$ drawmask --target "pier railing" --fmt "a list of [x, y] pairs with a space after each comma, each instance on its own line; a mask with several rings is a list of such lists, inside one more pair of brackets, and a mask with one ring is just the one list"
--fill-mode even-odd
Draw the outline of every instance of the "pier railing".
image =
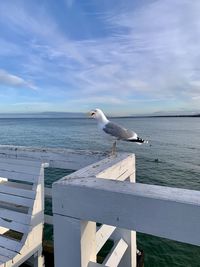
[[[105, 184], [104, 190], [96, 190], [96, 182], [101, 185], [110, 180], [115, 183], [110, 185], [112, 186], [117, 184], [121, 181], [128, 180], [135, 183], [135, 159], [134, 155], [120, 154], [116, 157], [109, 157], [86, 167], [65, 177], [57, 182], [53, 186], [54, 240], [55, 266], [62, 266], [63, 261], [68, 266], [86, 267], [87, 266], [93, 267], [98, 266], [136, 266], [136, 233], [132, 231], [124, 229], [116, 228], [117, 223], [124, 219], [116, 214], [116, 209], [120, 208], [121, 197], [118, 199], [104, 199], [104, 194], [113, 188]], [[105, 259], [102, 265], [96, 263], [97, 254], [110, 236], [115, 241], [113, 248]], [[125, 207], [125, 213], [128, 220], [129, 208]], [[97, 231], [96, 227], [96, 222], [103, 224]], [[115, 217], [115, 221], [110, 222], [110, 216]], [[111, 208], [111, 201], [114, 201]], [[73, 251], [79, 252], [73, 254]]]
[[[135, 160], [134, 155], [126, 154], [119, 154], [115, 157], [107, 158], [89, 166], [61, 179], [53, 185], [54, 238], [55, 242], [55, 263], [56, 267], [61, 267], [64, 261], [66, 266], [89, 267], [105, 266], [116, 267], [136, 267], [136, 236], [134, 231], [145, 233], [178, 241], [196, 245], [200, 245], [200, 192], [198, 191], [143, 184], [137, 183], [130, 183], [135, 181]], [[113, 237], [115, 241], [115, 245], [109, 255], [107, 256], [102, 265], [96, 263], [96, 255], [99, 249], [112, 234], [115, 229], [115, 233]], [[96, 232], [96, 221], [104, 225]]]
[[[131, 154], [119, 154], [115, 157], [107, 157], [103, 153], [84, 152], [69, 150], [23, 148], [4, 146], [0, 148], [0, 157], [14, 157], [39, 159], [44, 162], [48, 162], [51, 167], [79, 170], [54, 183], [53, 188], [53, 208], [54, 242], [55, 267], [99, 267], [103, 266], [116, 267], [136, 267], [136, 231], [182, 242], [200, 246], [200, 192], [198, 191], [135, 183], [135, 157]], [[114, 245], [110, 252], [104, 260], [102, 264], [96, 262], [97, 254], [110, 236], [114, 241]], [[46, 195], [51, 198], [51, 189], [47, 189]], [[46, 217], [47, 223], [52, 223], [52, 217]], [[96, 226], [97, 222], [101, 224], [100, 228]]]

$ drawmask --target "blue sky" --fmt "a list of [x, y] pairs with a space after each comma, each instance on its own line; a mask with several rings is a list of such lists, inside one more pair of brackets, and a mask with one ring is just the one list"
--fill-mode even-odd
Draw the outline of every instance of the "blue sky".
[[200, 1], [195, 0], [78, 0], [8, 0], [0, 2], [0, 97], [1, 101], [0, 112], [27, 112], [60, 111], [83, 112], [98, 107], [111, 114], [123, 115], [128, 114], [144, 114], [158, 112], [196, 112], [200, 110]]

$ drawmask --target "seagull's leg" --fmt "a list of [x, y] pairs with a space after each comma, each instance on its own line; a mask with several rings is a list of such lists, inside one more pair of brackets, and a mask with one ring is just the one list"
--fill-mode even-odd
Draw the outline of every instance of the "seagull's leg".
[[113, 143], [111, 155], [115, 155], [116, 153], [116, 147], [117, 141], [116, 141]]

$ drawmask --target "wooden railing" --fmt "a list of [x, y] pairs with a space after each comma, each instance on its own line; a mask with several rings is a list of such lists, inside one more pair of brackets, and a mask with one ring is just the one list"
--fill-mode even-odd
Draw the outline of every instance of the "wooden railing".
[[[96, 267], [100, 266], [119, 267], [136, 267], [136, 236], [134, 231], [145, 233], [200, 246], [200, 192], [198, 191], [143, 184], [137, 183], [130, 183], [127, 178], [135, 179], [134, 155], [124, 154], [118, 154], [117, 157], [108, 158], [89, 166], [61, 179], [53, 184], [53, 204], [55, 267], [62, 267], [64, 262], [66, 267], [76, 266], [77, 267]], [[115, 244], [112, 250], [101, 265], [95, 261], [97, 253], [104, 243], [110, 236], [115, 240]], [[104, 224], [97, 232], [96, 230], [96, 222]]]
[[[91, 216], [90, 221], [82, 216], [82, 205], [84, 205], [81, 200], [82, 195], [78, 188], [72, 197], [65, 192], [65, 184], [67, 183], [73, 191], [73, 182], [85, 186], [85, 182], [93, 183], [93, 177], [102, 183], [109, 179], [116, 183], [116, 182], [128, 180], [131, 182], [135, 182], [135, 159], [134, 155], [124, 154], [119, 154], [118, 156], [106, 158], [98, 162], [88, 166], [65, 177], [57, 182], [53, 186], [53, 201], [54, 223], [54, 240], [55, 262], [55, 266], [62, 266], [63, 262], [65, 262], [65, 266], [75, 266], [79, 267], [94, 266], [99, 266], [96, 262], [97, 254], [111, 235], [114, 242], [114, 246], [106, 258], [101, 266], [128, 266], [136, 266], [136, 233], [133, 231], [117, 228], [115, 224], [103, 224], [97, 231], [96, 226], [96, 222], [103, 223], [107, 223], [104, 217], [108, 217], [113, 211], [109, 208], [110, 204], [109, 202], [105, 202], [104, 199], [99, 200], [101, 204], [107, 207], [107, 210], [103, 216], [97, 220], [93, 220], [92, 216], [98, 211], [96, 206], [92, 204], [97, 202], [95, 201], [97, 191], [93, 191], [93, 196], [88, 203], [88, 211], [90, 211]], [[64, 210], [69, 208], [69, 214], [71, 208], [77, 210], [76, 216], [68, 214], [61, 214], [61, 210]], [[81, 251], [80, 255], [72, 255], [72, 250], [77, 251]], [[62, 184], [64, 185], [63, 189], [59, 186]], [[64, 199], [66, 195], [68, 199]], [[121, 220], [121, 218], [117, 218], [117, 220]], [[60, 201], [63, 196], [63, 201]], [[68, 184], [70, 180], [72, 183]], [[81, 185], [80, 190], [83, 189]], [[85, 196], [87, 199], [87, 194]]]
[[[45, 191], [48, 198], [53, 197], [53, 217], [48, 215], [45, 217], [46, 223], [50, 224], [54, 223], [54, 241], [55, 267], [96, 267], [100, 266], [121, 267], [136, 267], [136, 231], [183, 242], [200, 246], [200, 192], [198, 191], [135, 183], [135, 156], [131, 154], [119, 154], [115, 157], [108, 157], [103, 153], [87, 151], [77, 151], [61, 149], [48, 149], [30, 148], [7, 146], [0, 146], [0, 157], [13, 158], [17, 157], [35, 159], [49, 163], [50, 167], [79, 170], [63, 178], [53, 184], [53, 190], [47, 188]], [[108, 239], [114, 240], [114, 246], [102, 264], [96, 262], [97, 254]], [[96, 222], [103, 224], [98, 229], [96, 226]]]

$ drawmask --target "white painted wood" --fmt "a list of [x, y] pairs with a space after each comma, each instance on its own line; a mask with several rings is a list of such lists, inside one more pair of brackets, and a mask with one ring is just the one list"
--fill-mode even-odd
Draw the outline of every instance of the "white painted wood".
[[38, 160], [49, 163], [49, 167], [69, 169], [76, 170], [98, 161], [107, 156], [107, 154], [102, 152], [83, 150], [74, 150], [59, 148], [42, 148], [28, 147], [18, 146], [0, 145], [0, 158], [18, 158], [27, 160], [27, 159], [35, 161]]
[[96, 233], [96, 253], [98, 253], [103, 246], [115, 230], [116, 228], [115, 226], [105, 225], [106, 224], [102, 225]]
[[[6, 160], [1, 158], [0, 159], [0, 173], [2, 169], [3, 170], [6, 170], [14, 172], [26, 173], [35, 175], [35, 174], [39, 172], [40, 168], [40, 164], [36, 163], [35, 162], [34, 166], [30, 165], [30, 161], [28, 160], [24, 161], [26, 160], [14, 159], [16, 160], [10, 159], [8, 160], [7, 158]], [[33, 162], [32, 160], [31, 162]]]
[[7, 257], [8, 258], [12, 259], [16, 254], [17, 253], [13, 251], [5, 248], [3, 247], [1, 247], [0, 251], [1, 255], [3, 255]]
[[7, 178], [12, 180], [23, 181], [33, 183], [35, 182], [36, 176], [32, 174], [29, 174], [17, 172], [4, 170], [0, 170], [0, 176], [4, 177], [8, 177]]
[[[105, 170], [101, 170], [97, 175], [96, 173], [96, 177], [100, 178], [117, 180], [124, 181], [128, 178], [129, 178], [131, 182], [135, 182], [135, 155], [130, 155], [124, 154], [125, 158], [118, 158], [119, 156], [118, 157], [117, 155], [118, 161], [114, 162], [112, 158], [111, 158], [110, 162], [107, 166], [103, 165]], [[136, 233], [132, 231], [123, 229], [117, 228], [112, 237], [115, 241], [120, 239], [121, 237], [127, 242], [129, 246], [127, 250], [126, 251], [125, 255], [119, 265], [119, 267], [124, 267], [122, 266], [131, 267], [136, 267]], [[109, 230], [107, 234], [109, 235]]]
[[[3, 183], [4, 182], [0, 183], [0, 193], [4, 193], [4, 194], [18, 196], [26, 198], [35, 199], [35, 192], [31, 190], [26, 190], [19, 187], [13, 186], [12, 187], [12, 182], [5, 182]], [[14, 183], [15, 185], [18, 183]]]
[[[4, 179], [3, 181], [1, 177], [0, 180], [0, 185], [3, 186], [5, 185], [6, 186], [13, 188], [22, 189], [27, 190], [32, 192], [33, 185], [28, 183], [10, 181], [7, 178], [6, 181], [4, 177], [3, 179]], [[34, 198], [35, 200], [35, 197]]]
[[12, 220], [16, 222], [22, 223], [23, 222], [25, 224], [29, 224], [31, 217], [31, 215], [22, 213], [20, 212], [15, 211], [3, 208], [0, 208], [0, 218], [7, 218], [8, 220]]
[[2, 263], [10, 260], [10, 258], [3, 255], [0, 255], [0, 260]]
[[0, 236], [0, 246], [13, 251], [18, 252], [19, 252], [22, 246], [23, 245], [19, 242], [11, 239], [4, 236]]
[[[135, 162], [135, 158], [134, 155], [126, 154], [120, 154], [116, 157], [111, 157], [104, 159], [97, 163], [95, 163], [80, 170], [60, 180], [59, 182], [63, 181], [66, 179], [72, 180], [77, 178], [84, 179], [91, 175], [94, 175], [99, 178], [110, 179], [124, 180], [128, 178], [134, 174], [135, 172], [134, 166]], [[96, 237], [97, 243], [96, 247], [98, 252], [103, 245], [113, 232], [115, 229], [115, 227], [109, 226], [102, 226], [102, 228], [97, 232]], [[132, 267], [136, 267], [133, 264]]]
[[[115, 180], [124, 181], [131, 176], [132, 177], [134, 177], [135, 171], [135, 156], [134, 154], [129, 154], [125, 153], [117, 155], [115, 158], [109, 158], [109, 160], [106, 164], [102, 161], [97, 164], [101, 164], [101, 169], [100, 167], [98, 173], [94, 174], [91, 174], [99, 178], [110, 179]], [[104, 161], [107, 161], [107, 159], [104, 159]]]
[[137, 263], [136, 261], [137, 257], [137, 255], [136, 250], [137, 252], [136, 243], [136, 232], [125, 229], [120, 228], [116, 228], [116, 230], [112, 236], [112, 239], [116, 242], [120, 239], [122, 238], [128, 245], [128, 247], [123, 257], [118, 266], [118, 267], [122, 267], [126, 266], [126, 267], [130, 266], [132, 267], [132, 266], [136, 267]]
[[44, 258], [41, 253], [40, 251], [38, 254], [38, 252], [34, 254], [34, 258], [33, 267], [43, 267], [44, 265]]
[[30, 226], [22, 223], [14, 222], [16, 221], [11, 221], [7, 219], [6, 220], [1, 218], [0, 219], [0, 225], [8, 230], [9, 229], [23, 233], [28, 233], [29, 229], [30, 231]]
[[95, 237], [96, 233], [96, 223], [92, 222], [82, 222], [74, 218], [69, 218], [64, 216], [56, 215], [55, 214], [54, 218], [54, 244], [55, 266], [60, 267], [65, 263], [65, 267], [69, 267], [73, 266], [80, 267], [87, 267], [90, 260], [96, 262], [96, 241]]
[[87, 267], [89, 262], [91, 261], [95, 262], [96, 260], [96, 222], [86, 221], [81, 221], [81, 267]]
[[[9, 154], [4, 154], [6, 153], [2, 154], [6, 157], [3, 157], [0, 153], [0, 167], [5, 166], [5, 169], [11, 169], [9, 168], [13, 169], [13, 167], [18, 168], [14, 170], [16, 170], [24, 172], [27, 168], [28, 166], [31, 174], [33, 169], [35, 171], [32, 173], [38, 172], [38, 166], [40, 166], [41, 162], [38, 158], [38, 160], [32, 160], [28, 158], [26, 158], [22, 159], [16, 156], [17, 157], [12, 158], [8, 157], [10, 155]], [[25, 167], [24, 171], [23, 168], [21, 166]], [[1, 150], [1, 144], [0, 146], [0, 152]], [[6, 167], [7, 165], [7, 168]]]
[[[8, 230], [11, 229], [19, 232], [23, 234], [21, 240], [15, 240], [7, 236], [0, 235], [0, 262], [6, 264], [6, 267], [16, 267], [28, 259], [32, 255], [36, 253], [38, 256], [36, 261], [35, 259], [35, 266], [42, 267], [43, 265], [43, 259], [41, 255], [42, 247], [42, 235], [44, 220], [44, 168], [46, 164], [44, 164], [39, 161], [38, 162], [16, 159], [0, 158], [0, 176], [7, 174], [9, 175], [0, 178], [0, 226]], [[25, 184], [8, 181], [9, 178], [25, 182], [30, 181], [26, 177], [30, 175], [34, 177], [34, 183], [32, 186], [25, 183]]]
[[[115, 164], [112, 163], [107, 169], [105, 169], [96, 175], [96, 177], [123, 181], [129, 178], [131, 182], [135, 182], [135, 156], [133, 155], [126, 155], [126, 158], [120, 161]], [[114, 234], [113, 236], [112, 234], [112, 239], [117, 240], [121, 237], [128, 243], [129, 247], [126, 251], [126, 253], [119, 265], [119, 267], [124, 267], [122, 266], [131, 267], [136, 267], [136, 233], [129, 230], [128, 230], [117, 228]]]
[[171, 239], [200, 246], [200, 229], [199, 225], [200, 217], [200, 191], [173, 188], [141, 184], [132, 184], [128, 182], [115, 181], [90, 177], [92, 178], [62, 180], [53, 184], [53, 197], [54, 201], [53, 210], [54, 214], [62, 214], [62, 216], [69, 216], [79, 218], [83, 220], [90, 220], [99, 222], [141, 232]]
[[2, 226], [0, 226], [0, 235], [2, 235], [8, 231], [8, 229]]
[[8, 194], [0, 193], [0, 201], [8, 203], [15, 203], [15, 205], [23, 206], [28, 207], [32, 207], [33, 205], [34, 200], [29, 198], [21, 197]]
[[[128, 244], [128, 247], [123, 257], [118, 266], [119, 267], [125, 267], [123, 266], [130, 267], [136, 267], [137, 265], [137, 255], [136, 232], [125, 229], [120, 228], [116, 228], [116, 230], [112, 236], [112, 238], [115, 242], [121, 238]], [[130, 182], [134, 183], [136, 182], [135, 171], [135, 160], [132, 160], [132, 162], [129, 162], [129, 173], [132, 173], [129, 177]]]
[[124, 254], [128, 247], [128, 244], [122, 239], [120, 239], [114, 246], [110, 253], [109, 254], [106, 258], [103, 263], [105, 266], [112, 267], [117, 267], [119, 264]]
[[[132, 168], [129, 172], [128, 170], [129, 170], [126, 166], [129, 162], [129, 161], [133, 162], [134, 158], [134, 155], [125, 153], [120, 154], [120, 152], [117, 156], [113, 157], [104, 158], [104, 159], [100, 161], [90, 165], [60, 179], [59, 182], [64, 181], [67, 179], [72, 179], [77, 178], [82, 179], [86, 177], [94, 176], [100, 178], [111, 179], [115, 180], [117, 179], [122, 180], [120, 179], [124, 180], [129, 177], [132, 173]], [[121, 179], [119, 178], [122, 177]]]

